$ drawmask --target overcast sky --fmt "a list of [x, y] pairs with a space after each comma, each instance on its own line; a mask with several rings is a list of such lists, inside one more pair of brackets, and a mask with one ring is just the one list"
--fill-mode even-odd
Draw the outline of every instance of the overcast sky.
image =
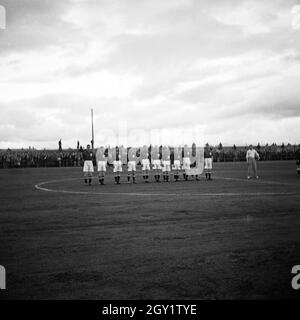
[[300, 23], [297, 0], [244, 1], [238, 0], [219, 1], [205, 0], [89, 0], [0, 0], [6, 11], [6, 29], [0, 29], [0, 148], [33, 146], [38, 147], [56, 148], [58, 139], [62, 139], [63, 147], [75, 147], [78, 139], [84, 145], [91, 141], [90, 108], [95, 110], [95, 145], [120, 143], [129, 144], [160, 143], [208, 143], [238, 144], [283, 142], [300, 143]]

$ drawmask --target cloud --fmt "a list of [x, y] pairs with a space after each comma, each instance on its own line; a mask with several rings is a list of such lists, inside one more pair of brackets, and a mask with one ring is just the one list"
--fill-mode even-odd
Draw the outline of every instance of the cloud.
[[0, 31], [0, 92], [0, 104], [2, 115], [0, 122], [0, 147], [32, 145], [50, 147], [56, 147], [58, 139], [62, 138], [66, 144], [74, 145], [77, 139], [88, 142], [90, 138], [90, 108], [94, 108], [97, 140], [104, 143], [102, 132], [118, 135], [118, 123], [124, 122], [130, 132], [158, 130], [165, 139], [183, 141], [182, 132], [190, 128], [194, 133], [185, 139], [216, 143], [223, 141], [233, 144], [262, 141], [283, 141], [300, 142], [299, 132], [293, 129], [300, 117], [298, 85], [300, 81], [300, 52], [299, 31], [293, 28], [292, 7], [296, 4], [291, 0], [277, 0], [272, 2], [229, 0], [224, 1], [168, 0], [164, 1], [78, 0], [47, 1], [39, 0], [7, 0], [3, 2], [7, 12], [7, 28]]

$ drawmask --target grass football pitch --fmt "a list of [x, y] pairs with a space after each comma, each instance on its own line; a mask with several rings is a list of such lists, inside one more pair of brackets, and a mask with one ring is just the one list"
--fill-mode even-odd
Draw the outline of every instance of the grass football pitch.
[[138, 172], [137, 185], [126, 184], [126, 171], [120, 185], [114, 185], [111, 171], [107, 177], [105, 186], [98, 185], [96, 178], [91, 187], [83, 185], [82, 168], [56, 168], [12, 169], [0, 171], [0, 264], [6, 268], [7, 290], [0, 290], [0, 299], [277, 299], [300, 298], [299, 293], [291, 288], [291, 268], [300, 262], [300, 179], [297, 175], [294, 161], [274, 162], [258, 162], [260, 179], [247, 181], [246, 163], [214, 163], [213, 181], [205, 181], [202, 175], [200, 181], [161, 183], [144, 183]]

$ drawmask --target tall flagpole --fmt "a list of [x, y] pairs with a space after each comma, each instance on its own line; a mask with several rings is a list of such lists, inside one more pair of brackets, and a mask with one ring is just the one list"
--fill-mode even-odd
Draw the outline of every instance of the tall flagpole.
[[91, 117], [92, 131], [92, 138], [91, 142], [92, 146], [92, 150], [94, 150], [94, 131], [93, 116], [93, 109], [91, 109]]

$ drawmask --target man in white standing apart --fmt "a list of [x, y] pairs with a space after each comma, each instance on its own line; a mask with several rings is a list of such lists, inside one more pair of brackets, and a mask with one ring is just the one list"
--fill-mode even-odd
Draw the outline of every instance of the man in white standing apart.
[[257, 174], [257, 169], [256, 160], [259, 160], [260, 158], [259, 154], [258, 153], [253, 147], [254, 146], [250, 145], [248, 150], [246, 154], [246, 159], [248, 166], [248, 177], [246, 178], [250, 179], [251, 177], [251, 173], [254, 172], [254, 176], [257, 180], [259, 178]]

